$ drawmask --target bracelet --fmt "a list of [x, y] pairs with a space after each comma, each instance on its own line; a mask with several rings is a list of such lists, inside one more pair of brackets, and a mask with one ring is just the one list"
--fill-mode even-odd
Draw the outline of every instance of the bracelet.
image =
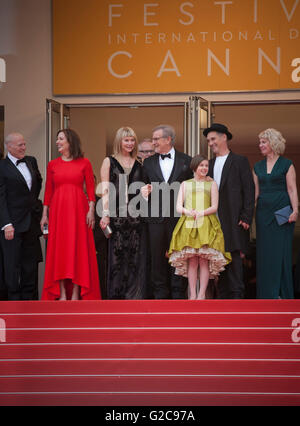
[[102, 217], [106, 217], [105, 216], [109, 217], [110, 213], [109, 210], [103, 210], [102, 213]]

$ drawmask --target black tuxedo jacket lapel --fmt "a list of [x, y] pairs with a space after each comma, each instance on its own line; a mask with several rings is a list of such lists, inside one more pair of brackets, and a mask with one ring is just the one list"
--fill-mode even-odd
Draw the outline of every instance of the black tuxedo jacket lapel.
[[[12, 173], [22, 181], [29, 192], [29, 189], [25, 179], [24, 178], [22, 174], [19, 170], [7, 156], [6, 158], [8, 170]], [[29, 167], [31, 175], [32, 173]], [[27, 162], [26, 163], [27, 165]]]
[[[36, 174], [32, 164], [30, 160], [25, 158], [25, 162], [30, 172], [32, 180], [31, 189], [30, 191], [34, 194], [37, 192], [36, 188], [37, 182], [36, 178]], [[27, 184], [26, 185], [27, 187]]]
[[158, 153], [153, 159], [154, 161], [154, 169], [156, 173], [158, 178], [158, 182], [164, 182], [164, 178], [161, 169], [159, 159], [160, 157]]
[[209, 161], [209, 168], [208, 175], [212, 178], [214, 179], [214, 170], [215, 160], [216, 160], [214, 157], [213, 159]]
[[182, 162], [180, 156], [179, 156], [177, 151], [175, 149], [175, 156], [173, 168], [169, 179], [168, 182], [169, 183], [176, 181], [176, 179], [179, 175], [182, 169]]
[[222, 172], [220, 186], [219, 191], [221, 191], [225, 183], [230, 171], [231, 163], [232, 165], [233, 156], [232, 152], [230, 152], [225, 162]]

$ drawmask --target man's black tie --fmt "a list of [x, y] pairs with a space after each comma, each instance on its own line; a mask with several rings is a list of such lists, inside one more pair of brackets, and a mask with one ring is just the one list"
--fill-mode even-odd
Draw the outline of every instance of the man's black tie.
[[26, 163], [26, 162], [25, 158], [21, 158], [23, 159], [18, 159], [16, 163], [16, 165], [18, 165], [23, 162]]
[[163, 161], [165, 158], [170, 158], [171, 160], [171, 154], [169, 153], [167, 154], [161, 154], [160, 156]]

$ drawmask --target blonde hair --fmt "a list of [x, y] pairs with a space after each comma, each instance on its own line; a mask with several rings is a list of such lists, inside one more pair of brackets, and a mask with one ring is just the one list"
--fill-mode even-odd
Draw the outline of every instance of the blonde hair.
[[286, 146], [286, 141], [282, 135], [278, 130], [271, 128], [269, 128], [263, 131], [258, 135], [259, 139], [263, 138], [268, 140], [271, 148], [275, 154], [281, 155], [284, 153]]
[[137, 150], [138, 142], [136, 134], [132, 128], [128, 127], [122, 127], [117, 130], [113, 146], [113, 151], [115, 156], [121, 153], [121, 145], [122, 139], [126, 138], [127, 137], [133, 137], [135, 140], [135, 145], [133, 151], [131, 152], [131, 156], [136, 159], [137, 154]]

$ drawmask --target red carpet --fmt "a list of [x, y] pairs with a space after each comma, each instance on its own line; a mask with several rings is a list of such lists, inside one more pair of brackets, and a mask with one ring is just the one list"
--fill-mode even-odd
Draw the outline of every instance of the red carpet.
[[300, 301], [275, 300], [193, 301], [150, 301], [21, 302], [0, 302], [0, 405], [158, 405], [186, 406], [197, 405], [300, 405]]

